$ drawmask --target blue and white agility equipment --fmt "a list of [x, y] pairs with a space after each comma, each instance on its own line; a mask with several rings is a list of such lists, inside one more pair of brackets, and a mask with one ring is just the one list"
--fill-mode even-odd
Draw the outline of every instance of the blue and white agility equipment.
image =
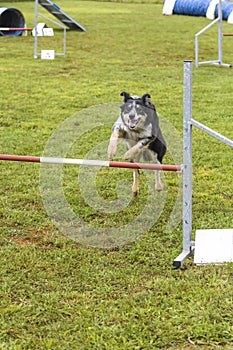
[[[175, 14], [180, 15], [199, 16], [206, 17], [212, 20], [219, 16], [218, 11], [219, 4], [219, 0], [164, 0], [163, 15], [170, 15]], [[222, 0], [222, 19], [227, 21], [229, 23], [233, 23], [233, 2], [229, 1]]]

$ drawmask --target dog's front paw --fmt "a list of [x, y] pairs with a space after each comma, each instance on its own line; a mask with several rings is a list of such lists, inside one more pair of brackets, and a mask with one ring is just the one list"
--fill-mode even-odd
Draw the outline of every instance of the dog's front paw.
[[160, 192], [161, 191], [165, 190], [165, 187], [162, 182], [157, 182], [155, 186], [156, 191]]
[[133, 158], [131, 154], [133, 153], [129, 151], [131, 150], [127, 151], [124, 155], [124, 159], [127, 160], [131, 160]]
[[133, 148], [130, 148], [124, 155], [124, 159], [126, 160], [130, 160], [135, 158], [135, 157], [138, 153], [137, 148], [136, 150], [133, 146]]
[[108, 152], [108, 157], [109, 159], [113, 159], [116, 155], [117, 151], [117, 142], [112, 141], [112, 142], [109, 143], [108, 149], [107, 154]]

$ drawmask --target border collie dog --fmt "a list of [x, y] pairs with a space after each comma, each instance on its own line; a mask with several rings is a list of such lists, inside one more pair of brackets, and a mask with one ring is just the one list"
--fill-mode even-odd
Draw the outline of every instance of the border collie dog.
[[[142, 157], [146, 161], [151, 161], [155, 163], [161, 163], [166, 152], [166, 144], [159, 126], [159, 122], [155, 107], [150, 101], [150, 95], [145, 93], [142, 97], [134, 96], [130, 96], [130, 94], [126, 92], [122, 92], [120, 95], [124, 97], [124, 101], [120, 108], [120, 115], [113, 126], [108, 148], [108, 156], [111, 160], [116, 156], [118, 144], [121, 138], [125, 141], [127, 150], [123, 158], [132, 162], [139, 162]], [[138, 169], [134, 169], [132, 191], [134, 196], [137, 196], [139, 191], [139, 178], [140, 174]], [[160, 177], [160, 170], [155, 171], [156, 176], [155, 177], [156, 183], [155, 187], [157, 191], [163, 190], [164, 186]]]

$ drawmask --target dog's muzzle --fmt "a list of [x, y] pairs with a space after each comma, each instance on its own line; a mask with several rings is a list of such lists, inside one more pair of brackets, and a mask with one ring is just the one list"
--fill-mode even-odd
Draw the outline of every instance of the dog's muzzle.
[[133, 110], [131, 110], [128, 116], [129, 116], [128, 124], [130, 129], [134, 129], [137, 125], [139, 120], [138, 118], [136, 119], [135, 120], [136, 114], [137, 113]]
[[128, 123], [130, 129], [134, 129], [137, 125], [139, 120], [137, 118], [137, 120], [129, 118]]

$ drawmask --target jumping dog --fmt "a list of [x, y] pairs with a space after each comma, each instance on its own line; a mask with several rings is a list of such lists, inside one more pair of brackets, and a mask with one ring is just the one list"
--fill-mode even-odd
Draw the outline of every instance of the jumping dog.
[[[166, 152], [166, 144], [160, 128], [158, 116], [154, 105], [150, 101], [150, 95], [145, 93], [142, 97], [134, 96], [130, 96], [130, 94], [126, 92], [122, 92], [120, 95], [124, 97], [124, 101], [120, 107], [120, 115], [113, 126], [108, 148], [108, 157], [111, 159], [116, 156], [118, 144], [120, 139], [125, 140], [127, 151], [124, 155], [124, 159], [129, 160], [132, 162], [139, 162], [141, 157], [146, 161], [152, 161], [156, 163], [161, 163]], [[139, 178], [140, 174], [138, 169], [134, 169], [132, 191], [134, 196], [137, 196], [139, 191]], [[156, 175], [155, 177], [156, 183], [155, 187], [157, 191], [163, 190], [164, 186], [161, 180], [160, 171], [156, 169]]]

